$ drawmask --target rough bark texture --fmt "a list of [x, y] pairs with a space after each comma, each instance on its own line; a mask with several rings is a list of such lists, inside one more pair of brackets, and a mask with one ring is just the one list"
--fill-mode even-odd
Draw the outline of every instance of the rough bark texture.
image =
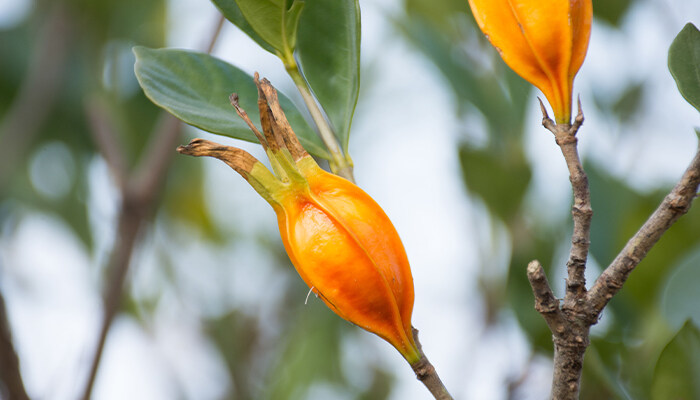
[[679, 182], [652, 215], [599, 277], [588, 292], [584, 276], [590, 242], [590, 226], [592, 214], [588, 181], [578, 156], [576, 134], [584, 120], [580, 102], [578, 114], [573, 125], [555, 123], [548, 116], [542, 102], [543, 126], [553, 133], [569, 169], [574, 198], [572, 213], [574, 225], [570, 255], [567, 264], [568, 276], [566, 282], [566, 293], [562, 303], [554, 297], [542, 267], [538, 261], [533, 261], [528, 265], [527, 273], [535, 298], [535, 308], [542, 315], [552, 332], [554, 345], [554, 371], [551, 398], [558, 400], [574, 400], [579, 398], [581, 376], [585, 352], [589, 344], [589, 330], [597, 321], [605, 306], [622, 287], [631, 272], [670, 226], [689, 210], [693, 200], [697, 197], [700, 183], [700, 147], [688, 168]]

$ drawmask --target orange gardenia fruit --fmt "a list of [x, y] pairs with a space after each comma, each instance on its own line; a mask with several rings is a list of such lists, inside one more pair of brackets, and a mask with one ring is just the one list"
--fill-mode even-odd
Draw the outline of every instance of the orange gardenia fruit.
[[589, 42], [592, 17], [592, 0], [468, 0], [478, 25], [509, 67], [543, 92], [553, 109], [557, 123], [570, 123], [572, 98], [573, 81], [585, 58]]
[[393, 225], [379, 205], [366, 193], [352, 182], [323, 170], [303, 148], [291, 128], [279, 104], [276, 91], [267, 80], [259, 80], [256, 73], [255, 82], [258, 87], [262, 132], [261, 134], [238, 105], [236, 96], [232, 94], [232, 103], [241, 117], [247, 122], [267, 152], [274, 173], [245, 151], [200, 139], [193, 140], [189, 145], [177, 148], [182, 153], [195, 156], [211, 156], [226, 162], [247, 180], [256, 191], [270, 203], [277, 215], [279, 229], [284, 246], [296, 270], [312, 291], [320, 297], [330, 309], [343, 318], [383, 338], [391, 344], [413, 365], [420, 360], [420, 354], [413, 337], [411, 319], [414, 300], [413, 281], [405, 250]]

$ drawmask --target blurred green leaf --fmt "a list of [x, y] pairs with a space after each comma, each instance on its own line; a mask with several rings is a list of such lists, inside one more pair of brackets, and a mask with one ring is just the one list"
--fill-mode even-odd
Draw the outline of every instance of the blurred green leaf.
[[668, 58], [669, 69], [675, 80], [678, 86], [679, 91], [688, 102], [700, 112], [700, 31], [691, 23], [687, 23], [676, 37], [670, 46]]
[[259, 357], [261, 334], [258, 328], [259, 321], [237, 310], [233, 310], [226, 314], [206, 321], [205, 329], [225, 361], [233, 384], [232, 392], [230, 398], [244, 400], [257, 398], [255, 391], [254, 368], [255, 370], [256, 357]]
[[171, 166], [170, 175], [177, 178], [168, 180], [165, 194], [163, 201], [165, 208], [171, 218], [184, 221], [201, 232], [205, 238], [213, 242], [221, 241], [223, 238], [209, 212], [205, 194], [203, 163], [190, 163], [184, 162], [184, 157], [176, 157]]
[[[645, 199], [623, 182], [614, 178], [594, 164], [590, 163], [584, 163], [588, 177], [591, 195], [591, 204], [595, 215], [591, 224], [591, 236], [592, 240], [590, 248], [591, 253], [596, 260], [606, 263], [611, 261], [633, 233], [640, 227], [643, 220], [636, 220], [631, 223], [632, 227], [626, 226], [631, 214], [643, 204], [653, 208], [653, 201]], [[617, 223], [611, 224], [611, 220]]]
[[[300, 14], [304, 5], [304, 0], [236, 0], [237, 7], [249, 25], [259, 37], [275, 49], [280, 57], [285, 57], [290, 56], [295, 50], [297, 30]], [[232, 22], [236, 23], [236, 16], [230, 12]], [[236, 11], [231, 8], [228, 11]]]
[[260, 47], [269, 52], [275, 54], [275, 48], [258, 34], [248, 22], [241, 11], [236, 1], [237, 0], [212, 0], [213, 2], [221, 12], [225, 18], [234, 24], [256, 42]]
[[358, 0], [306, 0], [306, 5], [301, 17], [298, 33], [298, 45], [297, 49], [303, 74], [334, 127], [335, 134], [347, 152], [350, 128], [359, 93], [360, 77], [360, 10]]
[[341, 337], [344, 329], [353, 329], [351, 325], [334, 314], [319, 299], [310, 299], [309, 304], [302, 307], [295, 312], [296, 318], [284, 333], [284, 348], [277, 352], [277, 365], [271, 372], [271, 378], [267, 386], [263, 391], [266, 395], [259, 397], [272, 400], [280, 399], [295, 400], [302, 400], [311, 384], [320, 382], [343, 383], [344, 377], [341, 368]]
[[677, 334], [664, 349], [656, 365], [655, 372], [652, 384], [651, 399], [656, 400], [688, 400], [700, 398], [700, 331], [691, 321], [687, 321]]
[[609, 399], [613, 398], [617, 399], [632, 400], [627, 389], [628, 383], [625, 379], [621, 377], [623, 359], [628, 356], [625, 344], [621, 341], [613, 341], [596, 338], [593, 338], [590, 346], [586, 353], [581, 390], [581, 399]]
[[[450, 37], [444, 30], [449, 30], [449, 19], [441, 25], [428, 22], [421, 14], [405, 16], [402, 20], [398, 20], [397, 24], [402, 33], [433, 62], [448, 82], [448, 87], [452, 89], [462, 110], [466, 103], [478, 109], [486, 119], [489, 125], [489, 132], [496, 139], [491, 142], [498, 144], [503, 137], [511, 137], [520, 138], [524, 120], [525, 103], [530, 93], [532, 86], [509, 69], [497, 55], [491, 46], [487, 47], [493, 65], [488, 68], [483, 67], [483, 61], [473, 59], [473, 52], [481, 50], [472, 48], [465, 52], [466, 44]], [[469, 23], [466, 30], [469, 34], [477, 34], [477, 30]], [[461, 31], [462, 36], [468, 35]]]
[[612, 111], [617, 115], [621, 123], [626, 123], [631, 121], [643, 107], [643, 100], [646, 88], [643, 82], [629, 85], [622, 94], [611, 107]]
[[531, 171], [523, 155], [502, 154], [498, 152], [492, 152], [485, 149], [474, 149], [467, 145], [462, 145], [459, 152], [464, 180], [469, 191], [482, 198], [491, 212], [505, 222], [509, 222], [519, 210], [531, 178]]
[[389, 398], [392, 391], [394, 380], [395, 382], [394, 376], [390, 373], [384, 370], [375, 367], [373, 370], [373, 377], [371, 385], [364, 391], [357, 396], [356, 400], [383, 400]]
[[458, 15], [466, 15], [471, 12], [468, 2], [463, 0], [433, 0], [429, 1], [421, 0], [404, 0], [406, 12], [411, 15], [419, 15], [436, 27], [448, 31], [458, 34], [457, 30], [454, 29], [456, 24], [449, 23]]
[[633, 3], [633, 0], [593, 0], [593, 9], [595, 17], [606, 21], [616, 26], [619, 25], [622, 18], [628, 11]]
[[661, 308], [666, 318], [674, 329], [678, 329], [686, 320], [690, 319], [696, 324], [700, 324], [700, 296], [697, 295], [700, 287], [700, 247], [698, 248], [675, 265], [661, 291]]
[[[260, 129], [257, 101], [257, 91], [252, 77], [241, 70], [223, 61], [205, 54], [173, 49], [151, 49], [143, 47], [134, 47], [136, 58], [135, 71], [140, 84], [149, 99], [185, 122], [206, 131], [252, 142], [257, 142], [255, 136], [229, 103], [229, 95], [233, 92], [238, 93], [241, 106]], [[310, 153], [323, 158], [329, 157], [320, 140], [290, 100], [280, 93], [279, 99], [289, 121], [305, 149]]]

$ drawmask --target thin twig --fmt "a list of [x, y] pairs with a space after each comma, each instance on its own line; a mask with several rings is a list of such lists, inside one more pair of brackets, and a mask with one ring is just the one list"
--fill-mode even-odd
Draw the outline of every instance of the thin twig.
[[107, 269], [109, 274], [104, 291], [103, 307], [104, 313], [97, 344], [92, 359], [87, 382], [82, 394], [82, 399], [86, 400], [90, 399], [105, 345], [107, 336], [120, 305], [123, 288], [134, 247], [145, 216], [144, 204], [133, 202], [129, 195], [125, 195], [122, 200], [117, 237], [117, 241], [112, 251]]
[[419, 331], [415, 328], [412, 327], [413, 336], [421, 357], [419, 361], [411, 365], [417, 379], [421, 381], [429, 390], [436, 400], [454, 400], [444, 385], [433, 366], [427, 358], [424, 353], [420, 342], [418, 336]]
[[207, 39], [206, 43], [202, 46], [207, 54], [212, 54], [217, 42], [216, 38], [220, 37], [219, 36], [226, 20], [223, 14], [218, 13], [218, 18], [214, 28], [212, 32]]
[[605, 306], [622, 287], [629, 275], [666, 231], [683, 215], [688, 212], [694, 199], [697, 197], [700, 184], [700, 142], [697, 152], [681, 179], [634, 236], [630, 239], [622, 250], [595, 282], [588, 294], [587, 302], [591, 314], [598, 316]]
[[22, 378], [20, 369], [19, 360], [14, 347], [12, 339], [12, 335], [6, 308], [4, 298], [0, 292], [0, 398], [12, 400], [29, 400]]
[[122, 190], [125, 186], [128, 172], [127, 162], [124, 156], [125, 152], [121, 144], [118, 139], [120, 135], [116, 130], [116, 124], [105, 105], [97, 99], [93, 98], [86, 102], [84, 107], [90, 129], [89, 131], [97, 147], [104, 158], [118, 187]]

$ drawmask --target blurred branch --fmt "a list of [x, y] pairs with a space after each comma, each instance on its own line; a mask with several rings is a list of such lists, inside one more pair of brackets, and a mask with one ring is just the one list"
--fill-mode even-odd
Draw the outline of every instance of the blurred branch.
[[223, 14], [219, 13], [217, 22], [215, 25], [214, 29], [204, 45], [202, 47], [205, 49], [206, 53], [211, 54], [213, 51], [217, 42], [216, 38], [218, 38], [220, 34], [224, 24], [226, 20]]
[[115, 131], [116, 125], [109, 114], [108, 107], [97, 99], [90, 99], [85, 104], [85, 111], [88, 121], [89, 131], [92, 136], [96, 146], [104, 158], [121, 191], [125, 187], [128, 171], [126, 159], [124, 155], [124, 151], [118, 140], [119, 133]]
[[437, 373], [435, 369], [425, 355], [418, 337], [418, 329], [412, 328], [413, 337], [421, 356], [419, 361], [411, 365], [417, 379], [421, 381], [429, 390], [436, 400], [453, 400], [453, 397], [449, 393]]
[[[90, 399], [108, 334], [114, 319], [118, 312], [133, 251], [143, 225], [150, 217], [156, 205], [168, 168], [175, 153], [173, 150], [180, 137], [182, 123], [170, 114], [163, 112], [159, 121], [154, 130], [149, 143], [133, 173], [126, 176], [122, 186], [122, 203], [118, 221], [118, 234], [107, 268], [109, 274], [104, 291], [104, 315], [95, 351], [92, 360], [87, 382], [81, 398], [85, 400]], [[91, 118], [97, 118], [92, 125], [97, 145], [113, 171], [121, 171], [123, 167], [119, 165], [125, 158], [122, 151], [117, 147], [110, 147], [110, 143], [116, 143], [115, 131], [104, 125], [104, 115], [94, 110]], [[206, 47], [210, 52], [214, 47], [223, 23], [223, 16], [219, 15], [215, 29]]]
[[694, 199], [697, 197], [700, 184], [700, 142], [697, 152], [681, 179], [634, 236], [630, 239], [622, 250], [595, 282], [588, 295], [587, 302], [591, 308], [588, 312], [598, 315], [612, 298], [622, 287], [629, 275], [666, 231], [683, 215], [688, 212]]
[[67, 55], [70, 48], [71, 22], [67, 11], [63, 3], [59, 1], [54, 3], [49, 14], [45, 18], [37, 41], [39, 45], [35, 47], [28, 63], [29, 68], [16, 96], [0, 123], [0, 160], [0, 189], [4, 187], [16, 168], [18, 163], [23, 157], [50, 113], [56, 100], [64, 77], [64, 73], [67, 62]]
[[18, 357], [13, 346], [12, 337], [9, 321], [7, 314], [4, 298], [0, 292], [0, 398], [5, 398], [9, 400], [29, 400], [29, 396], [26, 392], [21, 375]]
[[105, 283], [103, 304], [104, 314], [96, 348], [92, 360], [87, 382], [82, 398], [86, 400], [90, 398], [105, 345], [107, 336], [120, 305], [124, 286], [134, 248], [143, 224], [149, 219], [161, 190], [166, 171], [172, 157], [174, 144], [179, 138], [181, 130], [181, 122], [172, 116], [163, 114], [161, 120], [152, 136], [150, 151], [156, 142], [170, 151], [166, 152], [160, 149], [152, 152], [146, 151], [142, 157], [141, 165], [147, 165], [152, 168], [144, 173], [143, 168], [138, 168], [135, 173], [128, 177], [122, 189], [122, 202], [118, 222], [118, 230], [116, 242], [112, 251], [107, 268], [109, 276]]

